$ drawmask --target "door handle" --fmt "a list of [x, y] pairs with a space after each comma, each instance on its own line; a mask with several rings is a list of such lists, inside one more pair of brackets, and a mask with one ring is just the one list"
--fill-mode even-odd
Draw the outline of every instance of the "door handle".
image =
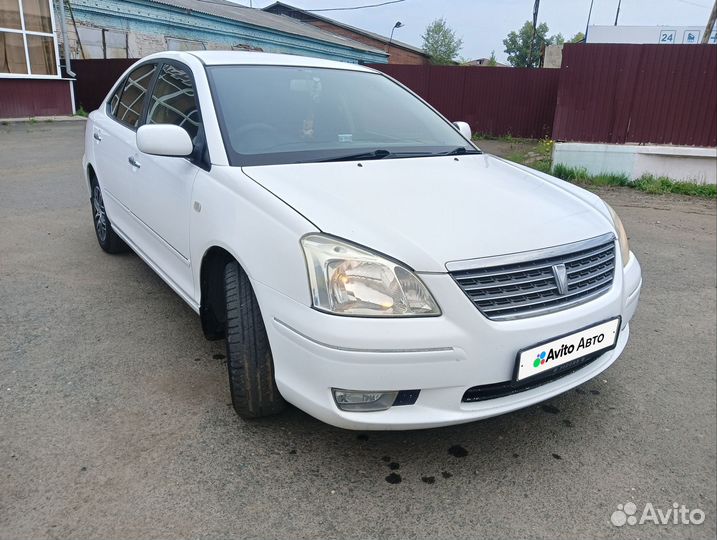
[[95, 131], [93, 134], [93, 138], [98, 142], [102, 140], [102, 138], [99, 132]]
[[134, 156], [130, 156], [128, 159], [129, 164], [134, 167], [139, 169], [141, 166], [141, 164], [136, 160]]

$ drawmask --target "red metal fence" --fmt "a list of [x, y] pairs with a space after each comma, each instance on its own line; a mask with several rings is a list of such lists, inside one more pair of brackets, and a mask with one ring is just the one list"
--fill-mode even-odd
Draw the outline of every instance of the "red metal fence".
[[72, 82], [60, 79], [42, 79], [0, 78], [0, 118], [13, 118], [43, 116], [59, 116], [72, 114]]
[[474, 132], [497, 136], [510, 135], [518, 137], [537, 138], [551, 136], [560, 72], [556, 69], [535, 69], [488, 67], [426, 66], [379, 64], [370, 66], [395, 78], [418, 94], [452, 121], [462, 120], [469, 123]]
[[[704, 146], [717, 146], [717, 47], [713, 45], [669, 45], [569, 44], [564, 47], [562, 69], [537, 69], [385, 64], [372, 66], [395, 78], [416, 92], [451, 120], [463, 120], [470, 124], [474, 132], [496, 136], [509, 135], [533, 138], [548, 136], [563, 141], [618, 143], [628, 142]], [[77, 75], [76, 103], [87, 111], [96, 109], [120, 74], [136, 60], [74, 60], [72, 66]]]
[[75, 99], [77, 107], [82, 107], [87, 113], [97, 109], [104, 98], [123, 72], [137, 60], [133, 59], [99, 59], [97, 60], [73, 60], [71, 66], [76, 75]]
[[593, 44], [589, 45], [566, 45], [564, 49], [553, 134], [554, 140], [613, 143], [647, 143], [704, 146], [717, 146], [717, 48], [713, 45], [654, 45]]

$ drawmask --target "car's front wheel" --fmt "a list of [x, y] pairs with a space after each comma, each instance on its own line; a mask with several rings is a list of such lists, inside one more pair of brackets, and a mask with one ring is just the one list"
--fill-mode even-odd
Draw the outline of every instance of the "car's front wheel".
[[116, 233], [112, 227], [106, 212], [101, 189], [99, 184], [96, 178], [91, 178], [91, 200], [93, 220], [96, 235], [99, 245], [105, 252], [113, 254], [127, 251], [128, 247], [125, 243]]
[[248, 277], [235, 260], [226, 265], [224, 273], [224, 282], [226, 313], [226, 338], [227, 360], [231, 397], [234, 408], [242, 418], [255, 418], [279, 413], [284, 409], [285, 403], [278, 390], [275, 382], [273, 359], [268, 338], [258, 303]]

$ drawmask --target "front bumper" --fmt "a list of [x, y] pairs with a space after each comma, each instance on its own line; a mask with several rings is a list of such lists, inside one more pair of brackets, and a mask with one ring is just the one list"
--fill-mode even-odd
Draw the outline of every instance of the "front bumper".
[[[324, 422], [347, 429], [392, 430], [427, 428], [468, 422], [502, 414], [543, 401], [581, 384], [602, 372], [618, 358], [629, 339], [629, 322], [636, 310], [641, 286], [641, 269], [632, 254], [623, 272], [616, 272], [612, 290], [595, 300], [565, 311], [514, 321], [489, 321], [478, 311], [448, 275], [427, 274], [421, 276], [441, 306], [443, 313], [441, 317], [409, 319], [377, 319], [344, 317], [325, 314], [295, 301], [256, 281], [254, 286], [263, 314], [273, 353], [277, 386], [286, 400]], [[580, 369], [537, 387], [514, 394], [479, 402], [465, 403], [460, 400], [467, 388], [511, 380], [518, 350], [616, 316], [622, 316], [622, 327], [616, 347]], [[339, 410], [332, 399], [331, 388], [379, 391], [421, 389], [420, 395], [415, 405], [397, 406], [378, 412], [348, 412]]]

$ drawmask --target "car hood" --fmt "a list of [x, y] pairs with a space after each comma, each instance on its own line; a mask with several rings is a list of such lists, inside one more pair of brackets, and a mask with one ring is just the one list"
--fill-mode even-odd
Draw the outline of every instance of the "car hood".
[[323, 232], [338, 236], [398, 259], [419, 272], [446, 272], [446, 263], [456, 261], [538, 249], [569, 243], [597, 236], [614, 230], [604, 206], [595, 196], [559, 180], [486, 154], [462, 156], [372, 160], [361, 162], [338, 162], [244, 167], [243, 172], [296, 210]]

